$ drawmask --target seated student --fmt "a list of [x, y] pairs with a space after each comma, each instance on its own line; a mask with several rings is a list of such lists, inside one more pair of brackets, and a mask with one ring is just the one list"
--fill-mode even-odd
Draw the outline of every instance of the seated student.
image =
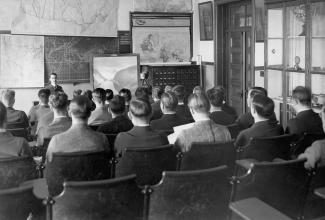
[[93, 100], [92, 93], [92, 91], [90, 90], [85, 90], [80, 94], [83, 95], [87, 97], [88, 97], [88, 98], [92, 103], [92, 112], [96, 107], [96, 106]]
[[[254, 124], [254, 119], [251, 113], [252, 112], [247, 112], [239, 117], [236, 122], [237, 123], [240, 130], [242, 130], [246, 129], [250, 127]], [[247, 98], [247, 105], [251, 110], [251, 104], [253, 97], [257, 94], [261, 94], [265, 96], [267, 96], [267, 90], [261, 87], [253, 87], [248, 91]], [[277, 121], [276, 118], [274, 111], [271, 118], [271, 119], [275, 121]]]
[[35, 134], [37, 124], [40, 118], [51, 111], [50, 108], [49, 104], [48, 106], [49, 101], [49, 97], [51, 93], [49, 89], [40, 89], [38, 93], [39, 100], [39, 104], [31, 108], [28, 115], [29, 121], [32, 127], [32, 134]]
[[133, 128], [133, 125], [130, 119], [124, 114], [125, 110], [125, 101], [124, 97], [117, 95], [115, 95], [110, 101], [110, 103], [109, 108], [112, 115], [112, 120], [103, 124], [98, 127], [97, 131], [106, 134], [119, 134], [117, 133], [128, 131]]
[[68, 98], [66, 94], [62, 92], [56, 92], [58, 93], [53, 93], [50, 97], [50, 106], [52, 110], [54, 115], [54, 119], [53, 120], [48, 126], [40, 128], [38, 132], [37, 146], [41, 146], [43, 143], [44, 138], [50, 138], [57, 134], [61, 133], [67, 130], [71, 127], [72, 121], [70, 117], [69, 118], [67, 110], [68, 104]]
[[152, 115], [151, 120], [155, 120], [161, 118], [162, 114], [163, 114], [160, 107], [160, 102], [161, 96], [163, 92], [162, 88], [159, 86], [154, 86], [152, 90], [152, 97], [154, 102], [151, 105], [153, 114], [152, 112]]
[[150, 124], [150, 127], [155, 130], [165, 130], [165, 131], [169, 130], [173, 130], [173, 127], [189, 123], [193, 122], [192, 121], [188, 119], [176, 114], [176, 110], [178, 103], [177, 97], [176, 96], [173, 92], [169, 91], [162, 94], [161, 98], [160, 103], [161, 110], [163, 114], [161, 118], [160, 119], [152, 120]]
[[195, 86], [193, 89], [193, 94], [200, 94], [205, 93], [204, 90], [201, 86]]
[[195, 121], [194, 125], [190, 128], [182, 130], [179, 134], [176, 139], [175, 146], [181, 149], [182, 152], [186, 152], [190, 150], [191, 144], [194, 142], [214, 142], [227, 141], [231, 140], [231, 136], [229, 130], [225, 126], [219, 125], [215, 123], [209, 118], [209, 114], [210, 104], [208, 98], [203, 94], [191, 94], [188, 99], [188, 105], [191, 113]]
[[106, 93], [106, 97], [105, 104], [108, 105], [109, 105], [110, 101], [114, 96], [114, 92], [110, 89], [106, 89], [105, 91]]
[[224, 94], [223, 90], [218, 89], [214, 87], [214, 88], [208, 90], [207, 92], [207, 96], [209, 100], [211, 105], [210, 112], [210, 117], [216, 124], [227, 125], [233, 124], [235, 122], [235, 118], [233, 116], [222, 110], [222, 107], [224, 99]]
[[177, 85], [172, 88], [172, 93], [173, 91], [176, 95], [178, 100], [178, 104], [176, 110], [176, 114], [177, 114], [183, 117], [190, 119], [192, 122], [193, 120], [193, 118], [189, 109], [187, 105], [186, 106], [184, 102], [185, 96], [185, 87], [181, 85]]
[[[224, 98], [222, 107], [222, 111], [223, 111], [231, 115], [232, 115], [236, 120], [238, 116], [236, 111], [235, 108], [232, 107], [227, 104], [225, 100], [225, 96]], [[220, 90], [225, 94], [226, 94], [225, 89], [220, 85], [216, 86], [215, 88]]]
[[240, 132], [235, 142], [235, 146], [244, 146], [249, 143], [250, 138], [255, 137], [270, 137], [284, 134], [283, 127], [275, 121], [271, 119], [274, 113], [274, 104], [273, 100], [266, 96], [261, 94], [256, 94], [253, 98], [251, 104], [250, 103], [251, 113], [255, 122], [251, 127], [244, 130]]
[[27, 116], [25, 112], [24, 111], [16, 110], [13, 107], [13, 106], [15, 102], [15, 91], [11, 90], [4, 90], [2, 94], [2, 101], [5, 106], [6, 106], [7, 110], [7, 121], [6, 126], [7, 129], [22, 128], [29, 128], [29, 121]]
[[11, 133], [6, 131], [7, 111], [6, 107], [5, 106], [1, 101], [0, 104], [0, 158], [7, 158], [17, 156], [32, 156], [32, 153], [29, 146], [27, 141], [24, 138], [20, 137], [14, 137]]
[[[305, 163], [305, 167], [308, 169], [314, 168], [317, 162], [319, 166], [325, 166], [325, 139], [321, 140], [318, 140], [314, 142], [311, 146], [307, 148], [303, 154], [300, 154], [298, 158], [306, 158], [307, 160]], [[325, 107], [323, 107], [321, 113], [323, 126], [323, 130], [325, 133]]]
[[74, 99], [77, 95], [78, 96], [82, 94], [82, 90], [80, 89], [76, 89], [78, 90], [74, 90], [73, 93], [73, 97]]
[[314, 112], [311, 108], [311, 94], [310, 90], [302, 86], [298, 86], [293, 90], [292, 95], [292, 106], [297, 114], [295, 118], [289, 120], [287, 124], [286, 133], [294, 134], [298, 137], [304, 134], [304, 132], [315, 133], [323, 133], [322, 127], [322, 123], [321, 119], [318, 114]]
[[152, 111], [150, 103], [145, 99], [135, 99], [130, 102], [130, 107], [129, 116], [134, 126], [130, 131], [126, 132], [122, 132], [117, 135], [115, 142], [115, 148], [118, 155], [122, 155], [123, 149], [127, 147], [153, 147], [160, 146], [168, 144], [168, 140], [165, 134], [159, 133], [154, 131], [150, 128], [149, 123], [151, 115], [151, 111]]
[[149, 91], [148, 88], [144, 87], [138, 87], [135, 92], [135, 94], [134, 94], [136, 99], [145, 99], [150, 101]]
[[62, 133], [53, 136], [49, 144], [48, 149], [46, 155], [48, 161], [51, 161], [53, 153], [60, 152], [75, 152], [94, 151], [98, 151], [105, 150], [108, 154], [110, 151], [110, 147], [107, 139], [105, 135], [101, 133], [94, 131], [88, 127], [88, 119], [91, 113], [92, 103], [87, 97], [83, 96], [76, 96], [71, 102], [69, 106], [69, 112], [71, 116], [72, 120], [72, 126], [66, 131]]
[[93, 100], [96, 106], [95, 110], [93, 112], [92, 110], [91, 116], [90, 116], [88, 121], [89, 125], [98, 125], [112, 120], [112, 117], [109, 111], [108, 112], [108, 108], [105, 104], [106, 97], [106, 93], [104, 89], [100, 88], [96, 88], [93, 92], [92, 94]]
[[125, 115], [128, 115], [130, 102], [132, 98], [132, 95], [130, 90], [126, 88], [124, 88], [120, 90], [119, 93], [120, 96], [124, 97], [125, 101], [125, 107], [126, 105], [125, 111]]

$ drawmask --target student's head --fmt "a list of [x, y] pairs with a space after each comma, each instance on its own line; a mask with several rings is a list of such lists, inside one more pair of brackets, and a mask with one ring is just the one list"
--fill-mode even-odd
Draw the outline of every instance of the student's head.
[[209, 89], [207, 92], [207, 96], [209, 100], [211, 105], [214, 107], [221, 107], [223, 105], [224, 97], [224, 91], [220, 89], [218, 89], [216, 87]]
[[272, 99], [262, 94], [257, 94], [253, 97], [251, 105], [251, 111], [252, 115], [254, 118], [255, 120], [258, 116], [261, 119], [269, 119], [273, 116], [274, 112], [274, 103]]
[[49, 100], [49, 97], [51, 93], [49, 89], [40, 89], [38, 93], [38, 96], [41, 104], [48, 104]]
[[104, 104], [106, 99], [106, 93], [104, 89], [102, 88], [97, 88], [93, 90], [92, 95], [93, 100], [97, 106], [98, 103], [99, 104]]
[[193, 93], [195, 94], [199, 94], [204, 93], [204, 91], [202, 87], [200, 86], [195, 86], [193, 89]]
[[256, 94], [260, 94], [266, 96], [267, 96], [267, 90], [261, 87], [251, 87], [253, 88], [249, 89], [247, 96], [247, 106], [250, 107], [251, 105], [252, 100], [253, 98]]
[[191, 94], [188, 99], [188, 106], [191, 112], [194, 119], [195, 121], [196, 117], [196, 116], [203, 115], [207, 116], [209, 113], [210, 108], [210, 104], [208, 99], [205, 94]]
[[148, 88], [144, 87], [138, 87], [135, 92], [135, 98], [138, 99], [145, 99], [149, 100], [149, 92]]
[[171, 91], [172, 91], [172, 87], [168, 85], [166, 85], [164, 89], [164, 92]]
[[88, 97], [81, 95], [82, 96], [78, 96], [71, 100], [69, 107], [69, 112], [71, 116], [74, 121], [79, 120], [86, 122], [87, 122], [92, 110], [92, 103], [89, 99]]
[[7, 121], [7, 110], [5, 105], [0, 101], [0, 128], [5, 128], [5, 125]]
[[113, 97], [114, 96], [114, 92], [110, 89], [107, 89], [105, 90], [106, 94], [106, 101], [110, 101]]
[[133, 99], [135, 100], [131, 100], [130, 105], [129, 112], [129, 116], [131, 119], [134, 125], [142, 124], [146, 124], [149, 123], [151, 117], [152, 109], [150, 104], [148, 100], [146, 99]]
[[90, 100], [92, 100], [92, 91], [90, 90], [86, 90], [84, 91], [83, 91], [81, 95], [87, 96], [86, 97]]
[[178, 100], [176, 95], [172, 91], [168, 91], [164, 93], [163, 93], [161, 97], [160, 104], [161, 109], [163, 113], [177, 112], [176, 111], [176, 109], [178, 104]]
[[16, 91], [7, 89], [2, 92], [2, 99], [1, 99], [3, 103], [6, 107], [13, 107], [13, 106], [15, 102], [15, 92]]
[[154, 86], [152, 89], [152, 97], [154, 101], [160, 100], [161, 96], [163, 92], [162, 88], [159, 86]]
[[51, 85], [56, 85], [57, 83], [57, 74], [55, 73], [51, 73], [49, 79]]
[[185, 87], [182, 85], [177, 85], [173, 87], [172, 90], [176, 95], [178, 99], [179, 102], [184, 102], [185, 94]]
[[78, 90], [74, 90], [73, 94], [73, 98], [82, 94], [82, 90], [80, 89], [76, 89]]
[[109, 107], [112, 114], [113, 114], [117, 115], [124, 114], [125, 110], [125, 101], [124, 97], [123, 97], [119, 95], [115, 95], [110, 101]]
[[305, 87], [301, 86], [299, 86], [295, 88], [292, 93], [292, 104], [296, 111], [297, 109], [297, 107], [306, 107], [310, 108], [311, 104], [311, 93], [309, 89]]
[[49, 98], [49, 103], [52, 109], [57, 112], [66, 113], [68, 104], [69, 103], [68, 98], [68, 96], [63, 92], [58, 92], [51, 94]]
[[126, 104], [128, 104], [132, 98], [131, 92], [130, 90], [126, 88], [122, 88], [119, 92], [119, 95], [124, 97], [125, 99]]

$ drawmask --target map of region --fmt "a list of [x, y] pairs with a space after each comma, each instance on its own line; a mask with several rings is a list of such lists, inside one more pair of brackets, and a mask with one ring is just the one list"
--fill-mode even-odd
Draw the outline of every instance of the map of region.
[[117, 22], [118, 0], [53, 0], [49, 1], [41, 0], [20, 0], [20, 9], [12, 24], [12, 33], [23, 34], [52, 35], [79, 36], [117, 37]]
[[18, 13], [19, 9], [19, 4], [20, 0], [0, 0], [0, 30], [11, 30], [11, 26], [14, 15]]
[[90, 81], [90, 62], [94, 54], [95, 55], [108, 54], [117, 53], [117, 38], [104, 38], [82, 37], [62, 37], [47, 36], [45, 39], [45, 78], [48, 79], [50, 73], [54, 72], [58, 74], [58, 82], [65, 82]]
[[192, 0], [134, 0], [134, 11], [156, 12], [188, 12], [192, 11]]
[[190, 33], [189, 28], [158, 28], [138, 27], [133, 29], [132, 33], [133, 51], [135, 53], [140, 53], [140, 60], [141, 64], [150, 63], [165, 63], [186, 62], [190, 61], [191, 56], [190, 45]]
[[44, 37], [40, 36], [28, 36], [6, 35], [1, 35], [0, 38], [0, 61], [0, 88], [12, 88], [35, 87], [44, 87]]

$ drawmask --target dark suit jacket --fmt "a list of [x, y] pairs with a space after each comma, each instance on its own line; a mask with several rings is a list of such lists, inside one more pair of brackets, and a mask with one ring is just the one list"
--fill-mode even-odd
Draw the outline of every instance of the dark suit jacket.
[[235, 123], [235, 119], [234, 116], [231, 115], [224, 111], [215, 111], [210, 114], [211, 121], [212, 119], [216, 124], [225, 125], [229, 125]]
[[118, 116], [111, 121], [103, 124], [98, 127], [97, 131], [106, 134], [119, 134], [117, 133], [128, 131], [133, 128], [133, 125], [130, 119], [124, 115], [119, 115], [121, 116]]
[[158, 102], [155, 102], [151, 104], [152, 110], [152, 115], [151, 120], [155, 120], [161, 118], [163, 114], [160, 107], [160, 101], [156, 101]]
[[296, 117], [288, 121], [288, 124], [286, 129], [286, 133], [295, 134], [298, 136], [303, 135], [304, 132], [315, 133], [322, 133], [323, 131], [322, 125], [322, 121], [318, 114], [316, 113], [311, 109], [309, 110], [303, 111], [298, 113]]
[[138, 148], [141, 147], [152, 147], [165, 145], [169, 143], [167, 137], [162, 133], [157, 132], [152, 130], [149, 126], [144, 127], [134, 126], [130, 131], [126, 132], [122, 132], [117, 135], [114, 145], [116, 151], [118, 155], [121, 155], [124, 148], [129, 147], [127, 148], [134, 147]]
[[48, 84], [45, 88], [50, 90], [51, 94], [55, 92], [64, 92], [62, 87], [60, 85], [56, 85], [56, 87], [55, 87], [50, 84]]
[[236, 119], [238, 116], [236, 111], [235, 108], [234, 108], [230, 106], [225, 103], [226, 104], [223, 104], [221, 108], [223, 109], [221, 110], [231, 115]]
[[283, 127], [273, 120], [266, 120], [268, 121], [263, 121], [255, 123], [251, 127], [240, 132], [235, 142], [235, 146], [244, 146], [249, 143], [250, 138], [255, 137], [267, 137], [278, 136], [284, 134]]
[[184, 118], [176, 114], [165, 114], [159, 119], [151, 121], [150, 126], [153, 130], [173, 130], [173, 127], [189, 123], [193, 122], [192, 121], [186, 118]]
[[[251, 127], [254, 123], [254, 119], [251, 113], [252, 112], [248, 112], [244, 114], [239, 117], [236, 122], [238, 124], [239, 130], [243, 130]], [[274, 112], [273, 115], [272, 115], [270, 120], [276, 122], [277, 122], [276, 116]]]
[[191, 122], [194, 122], [194, 120], [188, 107], [189, 106], [187, 106], [183, 104], [179, 105], [181, 104], [179, 104], [176, 109], [176, 114], [183, 117], [187, 118], [191, 120]]
[[7, 107], [7, 123], [6, 127], [7, 129], [24, 128], [28, 128], [29, 126], [29, 121], [27, 116], [25, 112], [24, 111], [16, 110], [15, 109], [11, 107]]

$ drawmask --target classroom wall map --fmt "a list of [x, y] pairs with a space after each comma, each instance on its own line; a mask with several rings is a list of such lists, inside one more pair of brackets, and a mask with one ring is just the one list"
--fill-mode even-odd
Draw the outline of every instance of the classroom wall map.
[[45, 36], [45, 78], [48, 79], [50, 73], [54, 72], [58, 74], [58, 80], [61, 82], [65, 82], [90, 81], [90, 62], [94, 54], [95, 55], [108, 54], [117, 53], [117, 38], [105, 38], [83, 37], [67, 37], [49, 36]]
[[182, 62], [186, 62], [190, 61], [191, 56], [191, 52], [190, 50], [191, 46], [190, 41], [190, 31], [188, 27], [182, 28], [173, 28], [175, 27], [167, 28], [155, 28], [141, 27], [133, 28], [132, 34], [133, 50], [134, 53], [140, 53], [140, 60], [141, 64], [148, 63], [167, 63]]
[[20, 0], [20, 8], [18, 14], [12, 22], [12, 33], [23, 34], [50, 35], [81, 36], [115, 37], [117, 36], [117, 15], [119, 0], [52, 0], [48, 1], [42, 0]]
[[30, 36], [8, 35], [1, 35], [0, 38], [0, 80], [0, 88], [38, 87], [44, 87], [44, 37], [40, 36]]
[[192, 0], [134, 0], [134, 11], [156, 12], [188, 12], [192, 11]]

